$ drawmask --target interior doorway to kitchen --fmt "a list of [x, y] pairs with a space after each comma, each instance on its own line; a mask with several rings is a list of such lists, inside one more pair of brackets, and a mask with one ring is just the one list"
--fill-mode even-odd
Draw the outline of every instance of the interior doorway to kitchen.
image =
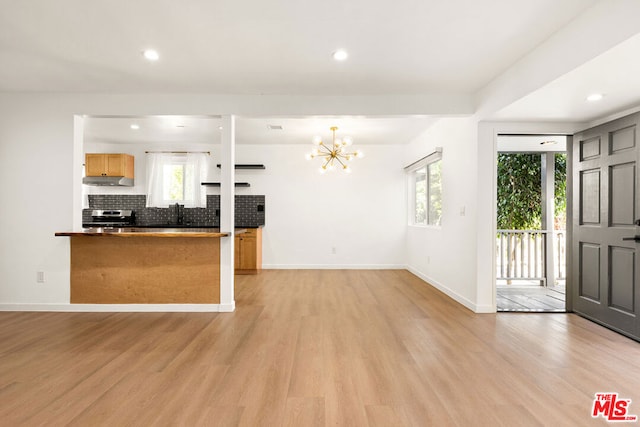
[[496, 210], [497, 225], [496, 246], [496, 297], [497, 311], [508, 312], [566, 312], [566, 136], [550, 135], [498, 135], [497, 205]]

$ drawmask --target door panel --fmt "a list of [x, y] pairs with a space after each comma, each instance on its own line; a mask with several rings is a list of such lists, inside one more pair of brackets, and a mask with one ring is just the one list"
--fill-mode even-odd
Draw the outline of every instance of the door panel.
[[640, 234], [640, 228], [635, 225], [639, 212], [637, 164], [639, 153], [636, 134], [640, 119], [640, 114], [635, 114], [585, 131], [574, 136], [573, 169], [574, 178], [573, 203], [575, 207], [573, 222], [573, 277], [577, 279], [577, 286], [572, 287], [573, 305], [574, 311], [625, 334], [640, 340], [640, 322], [638, 318], [640, 303], [640, 294], [637, 273], [640, 262], [636, 253], [640, 243], [633, 240], [624, 240]]
[[611, 307], [625, 311], [631, 314], [634, 312], [635, 253], [632, 249], [620, 247], [610, 247], [609, 266], [610, 264], [610, 282], [609, 286]]
[[600, 261], [600, 249], [599, 245], [589, 243], [581, 242], [580, 250], [581, 254], [580, 281], [580, 290], [579, 294], [581, 297], [588, 298], [596, 302], [600, 302]]
[[610, 193], [609, 199], [610, 201], [610, 226], [621, 226], [634, 227], [635, 215], [635, 163], [627, 163], [625, 164], [611, 166], [609, 171], [610, 183], [609, 187]]
[[586, 140], [580, 141], [580, 157], [581, 161], [587, 160], [594, 159], [600, 156], [600, 137], [596, 136]]
[[600, 224], [600, 172], [597, 168], [593, 170], [581, 171], [581, 181], [581, 202], [580, 204], [581, 218], [580, 224]]
[[610, 152], [615, 153], [627, 149], [635, 148], [635, 126], [630, 126], [611, 133], [611, 143]]

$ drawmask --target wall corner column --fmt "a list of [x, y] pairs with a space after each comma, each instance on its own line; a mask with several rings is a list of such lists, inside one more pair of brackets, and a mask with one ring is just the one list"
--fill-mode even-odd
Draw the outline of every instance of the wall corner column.
[[235, 311], [234, 288], [234, 241], [235, 225], [234, 221], [235, 177], [235, 115], [223, 115], [222, 120], [221, 173], [220, 220], [220, 231], [229, 233], [229, 236], [220, 238], [220, 311]]
[[477, 272], [476, 295], [477, 312], [492, 313], [496, 311], [496, 265], [495, 261], [496, 229], [496, 213], [497, 197], [496, 193], [497, 157], [497, 132], [493, 124], [480, 121], [478, 125], [477, 176], [477, 229], [476, 242]]
[[555, 206], [555, 152], [547, 152], [542, 154], [541, 159], [542, 215], [542, 229], [547, 231], [545, 242], [545, 275], [546, 281], [545, 286], [554, 286], [555, 282], [554, 259], [555, 255], [554, 250], [554, 242], [555, 238], [554, 234]]

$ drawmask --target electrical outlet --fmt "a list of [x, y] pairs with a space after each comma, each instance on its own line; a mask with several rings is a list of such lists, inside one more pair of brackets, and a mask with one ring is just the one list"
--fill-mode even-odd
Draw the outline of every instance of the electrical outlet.
[[334, 254], [338, 253], [337, 252], [336, 247], [332, 247], [331, 249], [331, 253]]
[[36, 279], [37, 283], [44, 283], [45, 281], [45, 273], [41, 271], [40, 270], [37, 274]]

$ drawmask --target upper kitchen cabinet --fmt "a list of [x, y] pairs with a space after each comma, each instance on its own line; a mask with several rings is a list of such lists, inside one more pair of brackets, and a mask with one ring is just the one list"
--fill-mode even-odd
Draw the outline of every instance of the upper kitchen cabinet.
[[93, 186], [111, 186], [132, 187], [134, 184], [134, 158], [132, 155], [119, 153], [85, 153], [85, 176], [83, 179], [83, 184]]
[[117, 177], [134, 178], [134, 156], [126, 154], [100, 153], [87, 153], [85, 156], [85, 172], [87, 177], [98, 177], [102, 176], [109, 177]]

